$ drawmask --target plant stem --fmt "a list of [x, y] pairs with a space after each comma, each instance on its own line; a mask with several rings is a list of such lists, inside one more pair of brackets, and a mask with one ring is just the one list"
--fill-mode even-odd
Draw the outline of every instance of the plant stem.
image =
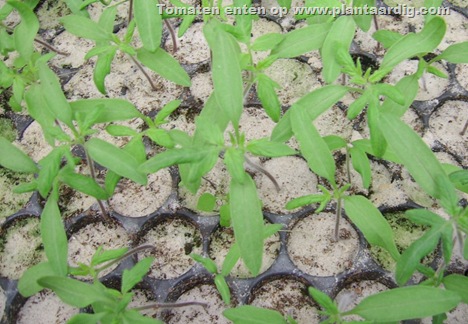
[[336, 214], [335, 233], [335, 242], [338, 242], [339, 240], [339, 229], [341, 214], [341, 210], [342, 198], [338, 196], [337, 201]]
[[150, 84], [154, 92], [155, 91], [157, 90], [157, 89], [155, 85], [152, 81], [151, 78], [144, 69], [144, 68], [133, 56], [129, 55], [132, 60], [143, 74], [146, 78]]
[[127, 24], [129, 25], [133, 17], [133, 0], [130, 0], [129, 3], [129, 9], [128, 13]]
[[[89, 167], [92, 179], [97, 183], [97, 180], [93, 162], [90, 157], [86, 149], [85, 148], [85, 152], [87, 163]], [[105, 220], [110, 222], [112, 220], [111, 219], [104, 206], [101, 200], [97, 199], [96, 199], [98, 203], [101, 213]]]
[[275, 187], [277, 191], [278, 193], [281, 189], [275, 178], [266, 170], [257, 164], [253, 162], [246, 156], [244, 156], [247, 164], [265, 175], [271, 180]]
[[189, 306], [200, 306], [206, 309], [207, 305], [206, 303], [198, 302], [192, 301], [194, 302], [189, 302], [169, 303], [154, 303], [147, 305], [135, 308], [131, 308], [138, 311], [149, 309], [157, 308], [162, 309], [173, 308], [177, 308]]
[[164, 22], [170, 33], [173, 45], [172, 53], [174, 54], [178, 49], [177, 45], [177, 41], [175, 32], [172, 26], [169, 21], [168, 22], [166, 18], [164, 21]]

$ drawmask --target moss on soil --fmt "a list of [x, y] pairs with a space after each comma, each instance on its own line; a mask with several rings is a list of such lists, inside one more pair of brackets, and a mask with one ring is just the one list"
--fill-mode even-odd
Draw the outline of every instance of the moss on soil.
[[14, 172], [4, 168], [0, 167], [0, 200], [2, 203], [2, 208], [0, 208], [0, 224], [4, 218], [9, 216], [20, 210], [28, 201], [31, 196], [31, 193], [17, 194], [13, 192], [14, 187], [20, 184], [24, 183], [29, 182], [33, 179], [33, 175], [29, 174], [25, 174]]

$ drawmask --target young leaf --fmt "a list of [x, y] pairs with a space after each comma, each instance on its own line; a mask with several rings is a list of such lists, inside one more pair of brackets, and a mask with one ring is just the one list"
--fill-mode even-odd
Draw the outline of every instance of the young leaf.
[[105, 262], [116, 259], [121, 257], [126, 253], [127, 253], [128, 249], [127, 247], [123, 248], [109, 250], [105, 250], [100, 246], [97, 251], [96, 251], [92, 257], [91, 262], [91, 266], [96, 266]]
[[329, 136], [324, 136], [323, 138], [327, 145], [331, 152], [339, 149], [344, 148], [347, 146], [347, 142], [342, 138], [340, 136], [334, 135], [327, 135]]
[[286, 204], [286, 209], [289, 210], [295, 209], [303, 206], [312, 204], [316, 203], [320, 203], [328, 198], [325, 195], [321, 194], [314, 194], [312, 195], [308, 195], [300, 197], [293, 199]]
[[2, 152], [0, 155], [0, 165], [13, 171], [18, 172], [34, 173], [38, 171], [37, 167], [33, 160], [4, 137], [0, 135], [0, 151]]
[[450, 181], [454, 184], [457, 189], [466, 193], [468, 193], [468, 170], [461, 170], [450, 173], [449, 176]]
[[38, 280], [39, 284], [54, 291], [58, 295], [61, 300], [70, 305], [76, 307], [85, 307], [97, 301], [109, 301], [108, 297], [104, 295], [102, 291], [97, 286], [89, 284], [73, 279], [65, 277], [49, 276]]
[[69, 169], [62, 169], [60, 173], [60, 179], [66, 184], [72, 188], [78, 191], [94, 197], [99, 200], [105, 200], [109, 198], [109, 196], [105, 190], [99, 186], [93, 178], [80, 174], [76, 173]]
[[361, 176], [363, 185], [364, 188], [368, 189], [370, 185], [371, 179], [371, 169], [369, 160], [365, 152], [353, 146], [349, 151], [353, 167]]
[[468, 42], [460, 42], [462, 43], [453, 44], [443, 51], [440, 55], [436, 57], [433, 61], [441, 60], [445, 60], [451, 63], [456, 63], [454, 64], [463, 63], [468, 63]]
[[425, 192], [436, 198], [440, 198], [441, 196], [436, 180], [437, 177], [447, 177], [441, 165], [432, 152], [416, 133], [396, 116], [389, 113], [382, 112], [379, 119], [380, 125], [380, 129], [384, 135], [387, 142], [394, 151], [397, 156], [403, 163], [413, 177]]
[[212, 51], [212, 77], [215, 91], [214, 93], [217, 101], [220, 107], [232, 123], [236, 129], [243, 109], [243, 84], [240, 63], [240, 49], [238, 43], [232, 35], [209, 23], [204, 28], [204, 33], [207, 40]]
[[339, 311], [337, 306], [329, 296], [321, 291], [312, 287], [309, 287], [308, 290], [309, 293], [312, 297], [318, 304], [324, 308], [327, 313], [327, 314], [332, 315], [339, 314]]
[[34, 39], [39, 29], [39, 21], [34, 12], [33, 13], [33, 8], [31, 8], [25, 3], [13, 0], [7, 0], [7, 4], [10, 5], [16, 9], [21, 17], [21, 21], [16, 27], [14, 31], [13, 36], [15, 43], [15, 47], [21, 56], [25, 61], [29, 60], [34, 50]]
[[312, 51], [320, 49], [332, 25], [331, 23], [325, 23], [321, 24], [316, 24], [301, 28], [287, 33], [279, 44], [272, 49], [271, 54], [279, 58], [290, 58], [299, 56]]
[[362, 196], [348, 196], [344, 198], [344, 207], [346, 214], [361, 231], [368, 242], [372, 245], [376, 245], [386, 249], [396, 261], [399, 257], [399, 253], [394, 241], [393, 231], [388, 223], [377, 208], [366, 198]]
[[18, 283], [18, 289], [23, 297], [29, 297], [35, 294], [43, 289], [43, 287], [37, 283], [37, 280], [43, 277], [49, 276], [54, 273], [54, 269], [51, 266], [49, 262], [42, 262], [35, 265], [25, 271], [20, 279]]
[[38, 175], [37, 182], [39, 192], [42, 197], [45, 198], [47, 197], [56, 177], [59, 173], [61, 161], [64, 153], [64, 149], [60, 147], [54, 149], [45, 157], [39, 162], [41, 168]]
[[112, 33], [110, 33], [97, 23], [90, 19], [82, 16], [75, 15], [72, 15], [61, 18], [61, 21], [67, 31], [79, 37], [90, 39], [96, 41], [100, 41], [104, 42], [112, 40]]
[[159, 129], [151, 128], [146, 131], [146, 134], [152, 141], [161, 146], [169, 148], [173, 148], [175, 146], [174, 142], [169, 133], [169, 132], [163, 129]]
[[285, 38], [285, 35], [277, 33], [270, 33], [261, 36], [256, 39], [251, 47], [252, 50], [257, 51], [267, 51], [272, 49], [273, 48]]
[[327, 179], [330, 183], [335, 184], [335, 165], [333, 157], [327, 145], [316, 129], [314, 125], [308, 121], [306, 113], [303, 109], [293, 109], [291, 116], [291, 122], [294, 133], [299, 143], [301, 152], [306, 159], [311, 170], [317, 174]]
[[369, 132], [370, 132], [370, 138], [372, 149], [375, 155], [380, 158], [383, 156], [386, 150], [387, 144], [386, 140], [384, 136], [380, 127], [379, 123], [380, 117], [379, 102], [377, 97], [372, 96], [370, 99], [368, 108], [367, 112]]
[[158, 126], [162, 124], [166, 123], [166, 118], [180, 106], [181, 102], [181, 100], [174, 100], [168, 103], [159, 111], [154, 119], [154, 123]]
[[105, 79], [107, 75], [109, 75], [111, 69], [111, 65], [117, 51], [117, 47], [112, 47], [112, 49], [106, 53], [100, 54], [97, 59], [94, 70], [93, 75], [93, 80], [98, 90], [103, 94], [107, 93], [105, 86]]
[[144, 65], [164, 78], [177, 84], [182, 86], [189, 87], [191, 84], [190, 78], [186, 71], [182, 67], [179, 62], [175, 59], [169, 54], [161, 48], [158, 48], [156, 51], [152, 52], [149, 51], [144, 48], [139, 48], [141, 49], [137, 49], [137, 57], [140, 62]]
[[228, 148], [225, 153], [224, 158], [224, 162], [226, 166], [231, 177], [238, 183], [243, 184], [246, 176], [246, 173], [244, 169], [244, 153], [240, 149], [234, 148]]
[[426, 23], [422, 31], [418, 34], [410, 33], [392, 45], [384, 57], [379, 70], [387, 70], [392, 68], [404, 60], [412, 57], [418, 54], [431, 52], [440, 42], [445, 34], [446, 29], [446, 25], [442, 17], [435, 17]]
[[106, 130], [110, 135], [115, 136], [134, 136], [138, 134], [133, 128], [127, 126], [111, 124], [106, 127]]
[[216, 274], [214, 281], [217, 289], [219, 293], [220, 293], [223, 300], [226, 305], [229, 305], [231, 301], [230, 290], [224, 276], [223, 276], [219, 274], [217, 276]]
[[129, 291], [138, 283], [139, 283], [149, 270], [154, 259], [153, 257], [147, 257], [138, 262], [136, 265], [129, 270], [127, 269], [124, 270], [122, 276], [122, 285], [121, 290], [123, 294]]
[[193, 163], [201, 160], [208, 155], [214, 151], [218, 152], [218, 150], [212, 147], [189, 147], [191, 148], [174, 149], [170, 149], [156, 155], [148, 160], [140, 166], [140, 171], [147, 173], [154, 173], [163, 168], [178, 164]]
[[160, 47], [162, 34], [162, 19], [159, 13], [159, 10], [157, 6], [157, 1], [151, 0], [134, 0], [133, 5], [135, 19], [141, 40], [144, 48], [150, 52], [154, 52]]
[[98, 118], [93, 122], [98, 123], [103, 123], [127, 120], [133, 118], [141, 117], [142, 115], [133, 104], [126, 100], [120, 99], [113, 99], [108, 98], [104, 99], [81, 99], [71, 102], [70, 105], [73, 111], [74, 119], [79, 119], [79, 114], [86, 115], [91, 114], [94, 110], [99, 109]]
[[84, 145], [91, 158], [100, 164], [120, 175], [128, 178], [142, 185], [146, 185], [147, 181], [146, 175], [138, 170], [139, 164], [135, 158], [130, 154], [105, 141], [95, 138], [93, 138]]
[[263, 74], [258, 75], [257, 92], [259, 98], [267, 114], [273, 121], [278, 122], [280, 117], [281, 107], [275, 88], [279, 88], [279, 85], [267, 76]]
[[[165, 324], [162, 321], [144, 316], [137, 311], [135, 310], [126, 310], [122, 315], [122, 323], [125, 324], [131, 324], [135, 323], [142, 324]], [[87, 324], [89, 323], [85, 323], [83, 324]]]
[[336, 80], [341, 72], [341, 67], [336, 58], [336, 53], [338, 48], [343, 48], [348, 51], [355, 33], [355, 23], [352, 16], [340, 16], [333, 24], [323, 43], [323, 46], [321, 50], [321, 55], [323, 64], [323, 68], [322, 72], [324, 79], [327, 83], [331, 83]]
[[204, 257], [200, 255], [193, 253], [189, 255], [197, 262], [203, 265], [210, 273], [215, 274], [218, 272], [217, 266], [215, 262], [209, 258]]
[[[372, 15], [364, 14], [361, 15], [357, 14], [358, 15], [353, 15], [354, 22], [358, 25], [360, 29], [366, 32], [370, 29], [372, 21]], [[375, 0], [354, 0], [353, 3], [353, 7], [356, 8], [372, 7], [375, 6]]]
[[291, 120], [291, 109], [290, 109], [286, 111], [286, 112], [274, 128], [271, 135], [270, 140], [276, 142], [280, 142], [282, 143], [290, 139], [293, 135], [293, 133], [290, 120]]
[[61, 88], [59, 81], [57, 77], [51, 69], [44, 63], [39, 65], [39, 75], [41, 82], [40, 86], [42, 90], [46, 94], [44, 97], [47, 109], [49, 110], [54, 117], [62, 121], [67, 125], [73, 129], [72, 118], [72, 112], [69, 104]]
[[410, 247], [404, 251], [397, 263], [395, 274], [396, 281], [399, 285], [403, 285], [409, 280], [419, 264], [421, 259], [433, 251], [436, 247], [442, 232], [443, 226], [439, 228], [435, 227], [432, 228], [416, 241], [412, 243]]
[[375, 40], [382, 44], [382, 45], [385, 49], [389, 48], [398, 41], [404, 37], [404, 36], [397, 32], [386, 30], [377, 30], [372, 36]]
[[391, 322], [428, 317], [449, 311], [459, 303], [460, 297], [456, 293], [438, 288], [423, 286], [411, 286], [409, 287], [397, 288], [369, 296], [363, 300], [353, 309], [345, 314], [357, 314], [370, 321]]
[[234, 322], [234, 324], [256, 323], [261, 324], [287, 324], [286, 320], [283, 318], [282, 314], [277, 311], [253, 306], [249, 305], [245, 305], [234, 308], [228, 309], [223, 312], [223, 314], [225, 317]]
[[402, 92], [398, 87], [383, 83], [379, 83], [381, 84], [375, 84], [373, 87], [378, 94], [385, 96], [389, 98], [395, 102], [400, 105], [405, 105], [405, 97], [404, 97]]
[[216, 203], [216, 197], [210, 193], [206, 192], [207, 193], [204, 193], [199, 197], [197, 205], [197, 209], [202, 211], [209, 212], [213, 211], [215, 207]]
[[247, 150], [255, 155], [269, 157], [278, 157], [292, 155], [297, 154], [297, 152], [286, 144], [270, 141], [265, 138], [261, 139], [255, 140], [250, 141], [247, 145]]
[[67, 321], [67, 324], [95, 324], [100, 323], [100, 320], [107, 315], [109, 315], [104, 312], [100, 312], [102, 313], [93, 314], [81, 313], [75, 315]]
[[370, 96], [369, 92], [365, 91], [360, 97], [350, 104], [347, 110], [347, 117], [350, 121], [351, 120], [357, 117], [366, 106], [369, 100], [369, 96]]
[[66, 276], [68, 268], [68, 242], [57, 201], [52, 195], [47, 201], [41, 214], [40, 225], [41, 235], [46, 255], [51, 268], [54, 270], [53, 273], [60, 276]]
[[468, 302], [468, 278], [465, 276], [457, 274], [452, 274], [445, 277], [444, 276], [443, 283], [444, 285], [447, 290], [453, 291], [459, 294], [462, 299], [462, 300], [466, 305]]
[[255, 276], [259, 273], [261, 267], [263, 250], [263, 237], [257, 234], [263, 227], [263, 217], [261, 203], [258, 197], [256, 187], [254, 182], [250, 176], [246, 173], [244, 183], [241, 184], [233, 179], [230, 184], [230, 192], [229, 190], [231, 220], [234, 230], [236, 242], [239, 244], [240, 252], [245, 264], [252, 274]]
[[415, 74], [403, 77], [394, 87], [400, 91], [398, 92], [404, 93], [404, 100], [403, 104], [399, 104], [394, 101], [389, 97], [386, 98], [380, 109], [383, 111], [387, 111], [395, 114], [399, 117], [402, 117], [407, 110], [415, 99], [419, 89], [418, 76]]

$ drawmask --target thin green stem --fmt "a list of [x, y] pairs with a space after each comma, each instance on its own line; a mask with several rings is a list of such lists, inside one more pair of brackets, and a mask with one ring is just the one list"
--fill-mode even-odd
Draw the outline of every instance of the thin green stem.
[[341, 210], [342, 200], [341, 196], [337, 198], [336, 216], [335, 231], [335, 242], [338, 242], [339, 240], [339, 230], [341, 215], [342, 214]]
[[[89, 167], [91, 176], [93, 180], [97, 183], [96, 172], [95, 174], [94, 164], [87, 151], [85, 147], [85, 152], [87, 163]], [[97, 199], [96, 199], [98, 203], [101, 213], [104, 219], [109, 222], [111, 221], [111, 219], [104, 206], [104, 205], [101, 200]]]

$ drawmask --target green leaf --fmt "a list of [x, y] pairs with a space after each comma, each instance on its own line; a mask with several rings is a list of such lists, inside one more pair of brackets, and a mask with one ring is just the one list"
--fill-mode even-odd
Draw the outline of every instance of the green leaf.
[[163, 168], [168, 167], [174, 165], [188, 163], [193, 163], [201, 160], [209, 154], [219, 150], [212, 147], [189, 147], [191, 148], [174, 149], [170, 149], [160, 153], [153, 157], [148, 160], [140, 166], [140, 171], [147, 173], [154, 173]]
[[[356, 15], [352, 15], [354, 22], [358, 25], [360, 29], [366, 32], [370, 29], [372, 21], [372, 15], [364, 14], [360, 15], [358, 14]], [[365, 6], [370, 7], [376, 6], [375, 5], [375, 0], [354, 0], [353, 3], [353, 7], [356, 8], [364, 8]]]
[[390, 84], [381, 83], [373, 86], [373, 89], [379, 94], [385, 96], [389, 98], [393, 101], [400, 105], [405, 105], [405, 97], [404, 97], [402, 92], [398, 87], [390, 85]]
[[246, 176], [246, 173], [244, 169], [244, 154], [242, 150], [235, 148], [231, 147], [226, 150], [224, 157], [224, 162], [226, 166], [231, 177], [238, 183], [243, 184]]
[[68, 268], [68, 242], [57, 201], [52, 195], [47, 201], [41, 214], [40, 225], [41, 235], [44, 248], [50, 267], [54, 270], [53, 273], [62, 276], [66, 276]]
[[384, 135], [388, 144], [394, 151], [397, 156], [402, 162], [416, 181], [426, 193], [436, 198], [442, 197], [435, 179], [439, 177], [447, 177], [440, 163], [429, 148], [422, 140], [419, 135], [397, 117], [391, 114], [382, 112], [380, 115], [380, 129]]
[[196, 208], [201, 211], [210, 212], [214, 210], [216, 203], [216, 197], [210, 193], [206, 192], [201, 195], [198, 200], [197, 206]]
[[457, 274], [452, 274], [447, 276], [443, 278], [443, 283], [446, 289], [455, 292], [459, 294], [462, 299], [463, 303], [468, 303], [468, 278], [465, 276]]
[[342, 138], [340, 136], [334, 135], [327, 135], [329, 136], [324, 136], [323, 138], [327, 145], [331, 152], [339, 149], [344, 148], [347, 146], [347, 142]]
[[122, 176], [130, 179], [142, 185], [146, 185], [147, 179], [146, 175], [138, 170], [139, 164], [133, 156], [125, 151], [109, 143], [99, 139], [93, 138], [86, 143], [85, 147], [88, 153], [94, 161]]
[[446, 25], [442, 17], [435, 17], [426, 23], [422, 31], [418, 34], [410, 33], [392, 45], [384, 57], [379, 70], [389, 70], [391, 69], [404, 60], [420, 54], [424, 54], [430, 52], [435, 49], [445, 35]]
[[279, 58], [289, 58], [296, 57], [321, 48], [324, 41], [332, 26], [332, 23], [324, 23], [320, 24], [316, 24], [294, 30], [286, 34], [280, 43], [272, 49], [271, 54]]
[[432, 287], [422, 286], [413, 286], [409, 287], [398, 288], [386, 291], [367, 297], [363, 300], [352, 310], [345, 314], [357, 314], [370, 321], [389, 322], [404, 320], [423, 318], [447, 312], [459, 304], [460, 298], [456, 293]]
[[418, 76], [415, 74], [403, 77], [394, 87], [400, 92], [405, 94], [403, 98], [404, 100], [403, 104], [399, 104], [394, 101], [389, 97], [386, 98], [380, 109], [383, 111], [387, 111], [395, 114], [399, 117], [402, 117], [407, 110], [413, 102], [417, 95], [419, 88]]
[[34, 50], [34, 39], [39, 29], [39, 21], [34, 12], [33, 13], [33, 8], [31, 8], [26, 4], [22, 2], [10, 0], [7, 0], [7, 3], [16, 9], [21, 17], [21, 21], [14, 30], [13, 35], [14, 40], [16, 49], [24, 60], [27, 61], [30, 59], [32, 54]]
[[127, 310], [123, 313], [122, 318], [122, 324], [132, 324], [136, 323], [141, 324], [165, 324], [162, 321], [144, 316], [135, 310]]
[[459, 170], [461, 171], [456, 171], [449, 174], [449, 178], [452, 183], [454, 184], [457, 189], [466, 193], [468, 193], [468, 170]]
[[99, 109], [98, 119], [97, 117], [94, 123], [105, 123], [109, 122], [122, 121], [134, 118], [141, 117], [142, 115], [135, 107], [133, 104], [126, 100], [120, 99], [113, 99], [107, 98], [105, 99], [80, 99], [70, 103], [73, 113], [75, 119], [79, 119], [79, 114], [85, 115], [90, 114], [95, 110]]
[[366, 198], [362, 196], [348, 196], [344, 198], [344, 207], [346, 214], [351, 220], [361, 231], [368, 242], [372, 245], [376, 245], [386, 249], [396, 261], [399, 257], [399, 253], [395, 244], [393, 232], [389, 224], [376, 207]]
[[445, 60], [451, 63], [456, 63], [454, 64], [463, 63], [468, 63], [468, 42], [460, 42], [462, 43], [452, 44], [439, 55], [432, 61], [441, 60]]
[[41, 83], [40, 87], [44, 94], [44, 99], [47, 108], [51, 113], [54, 117], [62, 121], [67, 125], [72, 128], [73, 127], [72, 120], [72, 112], [69, 104], [61, 88], [59, 81], [57, 77], [51, 69], [44, 63], [39, 65], [39, 75]]
[[253, 154], [258, 156], [273, 157], [279, 157], [297, 154], [295, 150], [291, 148], [287, 145], [282, 143], [271, 141], [265, 138], [261, 139], [255, 140], [250, 141], [247, 145], [247, 150]]
[[0, 136], [0, 152], [1, 150], [0, 159], [0, 165], [16, 172], [34, 173], [38, 171], [37, 167], [33, 160], [4, 137]]
[[350, 104], [347, 110], [347, 117], [350, 121], [351, 120], [357, 117], [366, 106], [368, 102], [370, 93], [366, 91], [360, 97]]
[[389, 48], [404, 37], [404, 36], [397, 32], [386, 30], [377, 30], [372, 36], [375, 40], [382, 44], [382, 45], [385, 49]]
[[136, 284], [140, 282], [150, 269], [151, 265], [154, 260], [154, 257], [148, 257], [141, 260], [133, 267], [130, 270], [126, 269], [123, 271], [122, 278], [122, 285], [121, 290], [123, 294], [131, 290]]
[[267, 51], [272, 49], [273, 48], [285, 38], [285, 35], [277, 33], [270, 33], [261, 36], [256, 39], [251, 47], [252, 50], [257, 51]]
[[274, 128], [270, 137], [271, 141], [278, 142], [284, 142], [290, 139], [293, 135], [293, 133], [290, 120], [291, 120], [291, 109], [290, 109], [286, 111], [286, 112]]
[[336, 57], [337, 49], [343, 48], [348, 51], [355, 33], [355, 23], [352, 16], [340, 16], [333, 24], [323, 43], [323, 46], [321, 50], [321, 54], [323, 66], [322, 72], [324, 79], [327, 83], [331, 83], [336, 80], [341, 72], [341, 66], [338, 62]]
[[409, 280], [419, 264], [421, 259], [433, 251], [436, 247], [441, 235], [442, 227], [438, 228], [434, 227], [417, 240], [411, 244], [411, 246], [404, 251], [401, 256], [397, 263], [395, 274], [395, 279], [399, 285], [403, 285]]
[[327, 85], [311, 92], [306, 95], [293, 104], [291, 108], [296, 106], [300, 106], [307, 111], [308, 120], [313, 121], [319, 116], [326, 111], [333, 105], [337, 103], [349, 90], [348, 88], [343, 86], [337, 85]]
[[105, 94], [107, 93], [105, 86], [105, 79], [107, 75], [109, 75], [111, 69], [111, 65], [117, 51], [117, 47], [113, 47], [113, 49], [107, 53], [99, 55], [96, 62], [93, 74], [93, 80], [96, 86], [100, 93]]
[[177, 84], [183, 86], [187, 87], [191, 86], [190, 78], [186, 71], [182, 67], [179, 62], [175, 59], [168, 53], [161, 48], [158, 48], [156, 51], [152, 52], [149, 51], [144, 48], [139, 48], [141, 49], [137, 49], [137, 57], [140, 62], [144, 65], [164, 78]]
[[257, 92], [259, 98], [267, 114], [273, 121], [278, 122], [280, 117], [281, 109], [281, 105], [276, 92], [274, 88], [279, 88], [280, 86], [270, 78], [264, 74], [258, 75]]
[[189, 255], [197, 262], [203, 265], [209, 273], [216, 274], [218, 271], [217, 266], [215, 262], [209, 258], [204, 257], [200, 255], [193, 253]]
[[66, 184], [72, 188], [78, 191], [94, 197], [99, 200], [105, 200], [109, 198], [109, 196], [106, 191], [102, 188], [96, 182], [93, 178], [81, 174], [75, 173], [69, 169], [62, 169], [60, 173], [60, 179]]
[[37, 280], [43, 277], [49, 276], [54, 273], [54, 269], [51, 266], [49, 262], [42, 262], [35, 265], [25, 271], [20, 279], [18, 283], [18, 289], [23, 297], [28, 297], [32, 296], [43, 289], [43, 287], [37, 283]]
[[97, 301], [109, 301], [100, 289], [96, 286], [73, 279], [65, 277], [49, 276], [50, 277], [45, 277], [38, 280], [39, 284], [54, 291], [58, 295], [61, 300], [70, 305], [76, 307], [85, 307]]
[[312, 287], [309, 287], [308, 290], [309, 293], [312, 297], [318, 304], [324, 308], [327, 313], [327, 314], [332, 315], [339, 314], [339, 311], [337, 306], [329, 296], [321, 291]]
[[250, 272], [255, 276], [259, 273], [261, 267], [263, 250], [263, 237], [257, 234], [263, 227], [263, 217], [261, 203], [258, 197], [255, 183], [250, 176], [246, 173], [244, 183], [239, 183], [233, 179], [230, 184], [230, 192], [229, 190], [231, 222], [233, 226], [236, 241], [239, 245], [241, 256]]
[[233, 124], [236, 129], [243, 109], [243, 85], [240, 61], [240, 49], [238, 44], [234, 37], [230, 34], [217, 27], [216, 20], [212, 19], [204, 28], [204, 33], [212, 52], [212, 76], [214, 88], [214, 94], [217, 102], [222, 110]]
[[38, 190], [40, 194], [43, 198], [47, 198], [47, 197], [56, 177], [59, 173], [61, 161], [65, 150], [59, 147], [54, 149], [45, 157], [39, 161], [40, 169], [37, 180]]
[[166, 123], [166, 118], [180, 106], [181, 102], [181, 100], [173, 100], [168, 103], [159, 111], [154, 119], [156, 126]]
[[169, 132], [163, 129], [159, 129], [151, 128], [146, 131], [146, 134], [152, 141], [161, 146], [169, 148], [173, 148], [174, 146], [174, 142], [169, 133]]
[[144, 48], [150, 52], [154, 52], [159, 49], [161, 43], [162, 31], [162, 19], [157, 6], [158, 2], [153, 0], [134, 0], [133, 5], [135, 19], [141, 40]]
[[93, 267], [106, 262], [112, 260], [122, 257], [125, 253], [127, 253], [128, 249], [127, 247], [123, 248], [108, 250], [104, 250], [101, 245], [97, 250], [92, 257], [91, 262], [91, 266], [94, 266]]
[[363, 185], [364, 188], [368, 189], [370, 185], [371, 179], [371, 171], [370, 162], [368, 158], [366, 153], [358, 148], [353, 147], [349, 150], [353, 167], [361, 176]]
[[110, 135], [115, 136], [134, 136], [138, 134], [133, 128], [127, 126], [111, 124], [106, 127], [106, 130]]
[[214, 279], [215, 285], [223, 300], [226, 305], [229, 305], [231, 301], [230, 290], [224, 276], [217, 274]]
[[66, 30], [71, 33], [79, 37], [101, 42], [112, 41], [113, 34], [104, 29], [102, 26], [90, 19], [82, 16], [74, 15], [70, 15], [60, 19]]
[[303, 155], [307, 161], [309, 166], [313, 172], [327, 179], [330, 183], [335, 184], [335, 165], [333, 157], [327, 145], [314, 126], [311, 122], [309, 122], [305, 111], [301, 109], [293, 109], [291, 116], [291, 122], [294, 134], [299, 143], [300, 149]]
[[303, 206], [312, 204], [316, 203], [320, 203], [328, 198], [325, 195], [321, 194], [311, 194], [313, 195], [308, 195], [300, 197], [293, 199], [286, 204], [286, 209], [289, 210], [295, 209]]
[[236, 308], [227, 309], [222, 313], [225, 317], [234, 322], [234, 324], [287, 324], [286, 320], [283, 318], [282, 314], [277, 311], [248, 305], [244, 305]]
[[67, 324], [95, 324], [100, 323], [99, 321], [107, 315], [106, 313], [102, 312], [97, 314], [92, 314], [82, 313], [74, 315], [71, 319], [67, 321]]
[[386, 151], [387, 143], [381, 129], [379, 124], [380, 118], [379, 101], [377, 97], [372, 96], [370, 99], [367, 112], [368, 124], [372, 149], [374, 153], [377, 157], [381, 158]]
[[442, 78], [448, 79], [448, 75], [447, 74], [443, 72], [439, 69], [433, 66], [430, 65], [426, 67], [427, 72], [439, 77]]

